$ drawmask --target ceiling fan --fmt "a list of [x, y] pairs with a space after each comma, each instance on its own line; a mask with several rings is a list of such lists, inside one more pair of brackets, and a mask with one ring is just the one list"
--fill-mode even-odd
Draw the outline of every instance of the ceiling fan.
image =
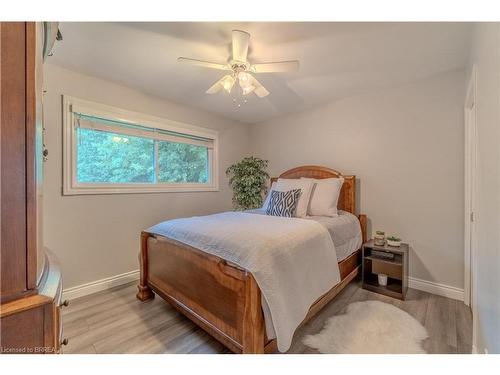
[[252, 75], [255, 73], [267, 73], [296, 71], [299, 67], [299, 60], [251, 64], [247, 59], [250, 35], [246, 32], [238, 30], [232, 30], [232, 58], [225, 64], [205, 61], [183, 57], [178, 57], [178, 62], [209, 68], [227, 71], [231, 72], [220, 79], [205, 92], [208, 94], [214, 94], [224, 90], [230, 94], [237, 82], [241, 95], [245, 96], [253, 92], [260, 98], [267, 96], [270, 92]]

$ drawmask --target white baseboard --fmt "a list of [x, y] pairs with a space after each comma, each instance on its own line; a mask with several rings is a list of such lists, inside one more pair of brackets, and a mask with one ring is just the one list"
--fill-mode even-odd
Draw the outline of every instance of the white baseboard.
[[[88, 283], [66, 289], [63, 290], [63, 299], [73, 299], [109, 289], [113, 287], [121, 285], [138, 280], [140, 275], [139, 269], [129, 272]], [[463, 289], [424, 280], [412, 277], [409, 277], [409, 287], [415, 289], [442, 296], [462, 301], [464, 300], [464, 293]]]
[[134, 270], [129, 272], [117, 275], [103, 279], [88, 283], [69, 288], [63, 290], [63, 299], [67, 299], [69, 300], [84, 296], [108, 289], [117, 286], [138, 280], [140, 275], [139, 270]]
[[443, 284], [428, 281], [412, 277], [409, 277], [409, 287], [415, 289], [427, 292], [433, 294], [442, 296], [461, 301], [464, 301], [464, 290], [459, 288]]

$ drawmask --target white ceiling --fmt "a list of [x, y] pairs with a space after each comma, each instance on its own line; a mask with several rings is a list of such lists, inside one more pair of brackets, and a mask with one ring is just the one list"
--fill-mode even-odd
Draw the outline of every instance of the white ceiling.
[[[313, 107], [332, 100], [362, 92], [409, 82], [447, 71], [463, 67], [467, 64], [471, 24], [461, 23], [93, 23], [65, 23], [60, 25], [64, 40], [57, 44], [54, 55], [47, 62], [118, 83], [181, 104], [210, 111], [232, 119], [247, 123], [259, 122], [288, 113]], [[248, 61], [260, 62], [299, 59], [301, 66], [297, 73], [269, 73], [256, 75], [258, 79], [272, 93], [262, 100], [252, 94], [248, 103], [239, 109], [235, 108], [227, 94], [208, 95], [204, 92], [226, 72], [178, 64], [176, 58], [181, 56], [223, 63], [230, 57], [231, 29], [240, 29], [251, 33]]]

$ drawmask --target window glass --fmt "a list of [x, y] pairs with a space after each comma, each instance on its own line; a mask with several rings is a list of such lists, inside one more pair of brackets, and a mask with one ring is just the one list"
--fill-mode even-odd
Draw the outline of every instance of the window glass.
[[77, 183], [153, 183], [155, 178], [154, 157], [154, 140], [150, 139], [83, 128], [77, 128]]
[[158, 182], [183, 183], [208, 183], [208, 151], [207, 147], [189, 144], [164, 141], [158, 141]]

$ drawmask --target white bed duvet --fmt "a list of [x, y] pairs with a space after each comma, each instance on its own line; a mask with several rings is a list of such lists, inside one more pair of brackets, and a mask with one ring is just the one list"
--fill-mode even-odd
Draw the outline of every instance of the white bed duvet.
[[276, 337], [278, 348], [282, 353], [290, 347], [295, 330], [305, 317], [311, 305], [320, 297], [340, 281], [340, 277], [336, 252], [333, 240], [325, 226], [313, 220], [270, 216], [244, 212], [227, 212], [212, 215], [172, 220], [160, 223], [148, 229], [148, 232], [171, 238], [232, 262], [252, 273], [262, 292], [264, 316], [268, 338]]
[[[304, 218], [316, 221], [323, 225], [329, 232], [335, 245], [338, 263], [339, 262], [345, 259], [361, 247], [362, 243], [362, 234], [359, 219], [348, 211], [338, 210], [338, 216], [331, 217], [323, 216], [308, 216]], [[254, 213], [264, 215], [266, 214], [264, 209], [247, 210], [246, 212]]]

